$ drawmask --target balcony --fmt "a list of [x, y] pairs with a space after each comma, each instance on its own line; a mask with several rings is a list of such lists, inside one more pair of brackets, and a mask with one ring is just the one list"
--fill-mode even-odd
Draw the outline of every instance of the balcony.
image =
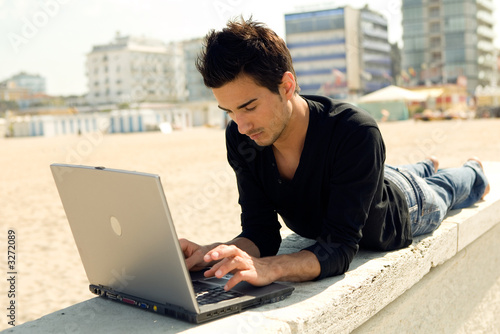
[[364, 47], [362, 48], [373, 50], [385, 52], [390, 52], [391, 50], [391, 48], [389, 44], [382, 43], [378, 42], [368, 41], [363, 41], [362, 46]]
[[493, 30], [493, 29], [483, 25], [479, 25], [477, 30], [477, 34], [487, 39], [492, 40], [495, 38], [495, 34]]
[[494, 5], [492, 0], [476, 0], [478, 6], [481, 6], [485, 8], [490, 11], [494, 11]]
[[429, 35], [441, 35], [441, 24], [440, 20], [432, 22], [429, 25]]
[[478, 58], [478, 65], [484, 67], [491, 68], [495, 68], [497, 61], [494, 55], [490, 53], [482, 55], [481, 54]]
[[387, 21], [382, 17], [376, 14], [370, 12], [364, 11], [362, 11], [361, 14], [361, 19], [366, 21], [375, 23], [379, 24], [383, 26], [387, 26]]
[[384, 30], [370, 29], [364, 28], [363, 31], [364, 34], [368, 36], [374, 37], [382, 39], [386, 41], [388, 40], [388, 32]]
[[478, 20], [486, 23], [492, 26], [494, 25], [494, 19], [491, 13], [488, 12], [483, 10], [478, 10], [477, 14], [476, 16]]
[[478, 50], [489, 53], [493, 52], [494, 48], [493, 44], [489, 42], [482, 40], [483, 41], [479, 41], [477, 45], [478, 49]]

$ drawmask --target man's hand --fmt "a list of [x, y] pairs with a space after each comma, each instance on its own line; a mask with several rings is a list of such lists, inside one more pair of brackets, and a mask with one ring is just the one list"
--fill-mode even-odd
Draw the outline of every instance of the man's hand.
[[[211, 250], [222, 244], [223, 243], [215, 243], [210, 245], [206, 245], [202, 246], [190, 241], [186, 239], [181, 238], [179, 241], [182, 250], [184, 254], [186, 265], [188, 270], [195, 271], [201, 270], [213, 265], [217, 260], [208, 259], [208, 261], [204, 261], [204, 256]], [[248, 253], [258, 257], [259, 253], [258, 249], [253, 242], [245, 238], [238, 237], [225, 244], [236, 245], [241, 249], [243, 249]]]
[[204, 273], [206, 277], [216, 276], [218, 279], [231, 272], [233, 276], [228, 282], [224, 288], [228, 290], [232, 288], [238, 283], [242, 281], [246, 281], [255, 286], [262, 286], [267, 285], [275, 281], [280, 275], [268, 266], [268, 258], [257, 258], [250, 255], [237, 247], [233, 245], [220, 245], [207, 253], [204, 257], [204, 262], [219, 261], [212, 268]]
[[228, 291], [241, 281], [245, 281], [256, 286], [264, 286], [278, 280], [295, 282], [308, 281], [320, 276], [321, 268], [318, 259], [312, 252], [305, 250], [291, 254], [272, 256], [260, 258], [260, 252], [253, 242], [243, 237], [239, 237], [225, 244], [217, 243], [205, 246], [201, 246], [185, 239], [180, 239], [180, 244], [185, 257], [186, 266], [193, 271], [200, 270], [210, 266], [213, 266], [203, 274], [207, 277], [215, 276], [220, 278], [231, 272], [233, 275], [224, 288]]
[[196, 271], [201, 270], [205, 268], [210, 264], [204, 261], [204, 255], [209, 251], [208, 247], [199, 245], [186, 239], [178, 239], [185, 258], [185, 262], [188, 270]]

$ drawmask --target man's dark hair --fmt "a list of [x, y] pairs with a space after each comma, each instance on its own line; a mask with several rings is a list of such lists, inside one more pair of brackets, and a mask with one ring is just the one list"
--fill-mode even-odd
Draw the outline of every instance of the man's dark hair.
[[[281, 84], [284, 73], [288, 71], [292, 73], [296, 81], [296, 75], [292, 65], [292, 59], [289, 51], [283, 39], [262, 23], [252, 21], [252, 17], [246, 21], [242, 17], [239, 22], [235, 21], [229, 21], [226, 27], [220, 31], [211, 30], [205, 37], [204, 49], [200, 54], [196, 62], [196, 67], [203, 77], [205, 85], [210, 88], [219, 88], [232, 81], [240, 74], [246, 74], [252, 77], [258, 85], [268, 88], [271, 92], [279, 94], [278, 86]], [[299, 93], [299, 87], [297, 83], [295, 92]]]

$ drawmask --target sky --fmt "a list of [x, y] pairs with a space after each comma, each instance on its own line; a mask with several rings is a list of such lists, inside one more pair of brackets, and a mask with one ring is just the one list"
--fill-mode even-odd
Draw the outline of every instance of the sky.
[[[284, 14], [293, 12], [340, 7], [348, 5], [358, 9], [368, 3], [370, 8], [377, 11], [386, 17], [389, 23], [389, 42], [401, 41], [401, 0], [334, 0], [319, 2], [304, 0], [124, 0], [0, 0], [0, 82], [22, 71], [34, 74], [39, 74], [46, 78], [48, 95], [81, 95], [87, 93], [87, 79], [85, 73], [86, 56], [94, 45], [107, 44], [113, 40], [117, 32], [124, 36], [130, 35], [143, 36], [162, 40], [166, 42], [202, 37], [211, 29], [221, 29], [229, 19], [242, 15], [246, 18], [252, 15], [255, 20], [265, 23], [285, 39]], [[496, 35], [500, 36], [500, 24], [497, 24]], [[494, 43], [500, 49], [500, 38]]]

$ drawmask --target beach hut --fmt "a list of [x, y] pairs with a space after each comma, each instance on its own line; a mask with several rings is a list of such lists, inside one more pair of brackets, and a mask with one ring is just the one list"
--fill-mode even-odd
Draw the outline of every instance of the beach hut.
[[377, 120], [405, 120], [409, 118], [409, 106], [425, 102], [427, 98], [426, 94], [416, 92], [392, 85], [363, 96], [359, 100], [357, 105], [367, 111]]

